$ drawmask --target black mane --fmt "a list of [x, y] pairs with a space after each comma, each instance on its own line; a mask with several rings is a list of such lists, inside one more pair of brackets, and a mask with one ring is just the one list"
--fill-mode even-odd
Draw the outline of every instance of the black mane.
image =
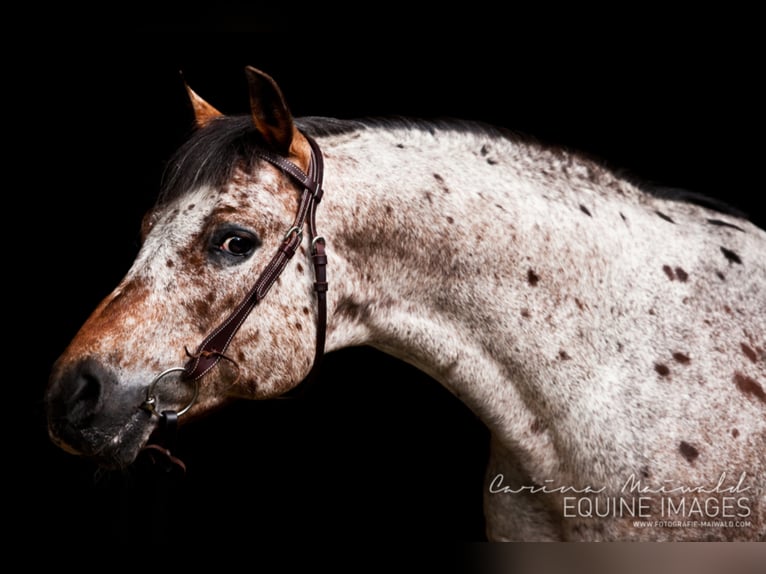
[[749, 215], [736, 207], [718, 199], [699, 193], [680, 188], [653, 185], [638, 181], [640, 182], [632, 182], [643, 191], [651, 195], [662, 199], [679, 202], [689, 203], [703, 207], [722, 214], [739, 218], [745, 220], [749, 220]]
[[[254, 126], [249, 115], [219, 116], [202, 128], [196, 129], [172, 156], [165, 171], [161, 190], [158, 199], [159, 204], [168, 203], [182, 195], [190, 189], [201, 186], [220, 187], [230, 180], [237, 168], [249, 171], [257, 160], [257, 155], [253, 152], [268, 146]], [[345, 133], [365, 128], [364, 122], [326, 118], [304, 118], [295, 120], [297, 125], [305, 133], [315, 136]]]
[[[205, 185], [220, 187], [230, 180], [238, 167], [248, 171], [253, 168], [258, 156], [253, 152], [267, 146], [255, 128], [249, 115], [220, 116], [203, 128], [197, 129], [170, 159], [158, 200], [160, 204], [170, 202], [190, 189]], [[478, 133], [484, 133], [491, 137], [501, 137], [517, 141], [526, 139], [512, 131], [482, 123], [450, 119], [438, 120], [415, 120], [408, 118], [369, 118], [353, 120], [318, 117], [303, 117], [295, 120], [299, 129], [314, 137], [351, 133], [373, 127], [403, 127], [433, 132], [440, 129]], [[647, 184], [631, 177], [630, 182], [649, 195], [670, 200], [695, 204], [725, 214], [744, 219], [749, 217], [736, 208], [714, 198], [686, 190]]]
[[158, 200], [159, 204], [167, 203], [181, 196], [187, 191], [196, 187], [207, 185], [219, 187], [231, 178], [236, 167], [251, 168], [256, 160], [255, 150], [265, 146], [263, 139], [254, 127], [250, 116], [224, 116], [211, 121], [208, 125], [193, 132], [189, 138], [172, 156], [166, 169], [163, 183]]

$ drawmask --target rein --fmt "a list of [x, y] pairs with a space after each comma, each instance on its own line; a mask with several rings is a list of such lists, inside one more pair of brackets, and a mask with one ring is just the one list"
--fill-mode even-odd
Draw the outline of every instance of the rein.
[[[315, 279], [314, 285], [317, 301], [317, 332], [314, 361], [307, 379], [315, 377], [325, 348], [327, 315], [326, 300], [327, 289], [325, 239], [316, 232], [316, 209], [322, 198], [323, 160], [318, 144], [310, 136], [303, 134], [310, 145], [311, 153], [308, 173], [304, 173], [298, 166], [281, 156], [263, 149], [254, 152], [262, 159], [272, 164], [294, 180], [303, 188], [298, 210], [292, 225], [287, 231], [277, 251], [263, 270], [246, 296], [240, 303], [202, 342], [194, 353], [187, 353], [191, 357], [184, 367], [171, 368], [158, 375], [147, 388], [146, 398], [141, 407], [160, 417], [161, 442], [167, 445], [174, 444], [178, 418], [192, 407], [199, 394], [199, 381], [223, 358], [227, 358], [225, 353], [232, 340], [253, 309], [266, 295], [302, 243], [304, 226], [308, 228]], [[190, 402], [178, 411], [166, 410], [158, 413], [155, 388], [164, 377], [174, 372], [182, 372], [179, 380], [194, 383], [194, 394]], [[151, 444], [144, 448], [151, 452], [159, 452], [164, 455], [171, 465], [184, 469], [183, 463], [170, 453], [170, 446]]]

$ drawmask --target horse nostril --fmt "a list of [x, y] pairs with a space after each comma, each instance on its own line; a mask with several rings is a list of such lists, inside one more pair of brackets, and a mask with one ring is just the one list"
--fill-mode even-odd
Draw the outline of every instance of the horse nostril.
[[98, 362], [92, 359], [87, 359], [74, 365], [62, 373], [50, 386], [46, 397], [49, 414], [60, 420], [65, 420], [70, 425], [76, 428], [80, 428], [86, 425], [96, 413], [104, 398], [104, 394], [113, 378], [110, 374], [110, 370]]
[[70, 453], [88, 456], [97, 456], [106, 447], [113, 436], [112, 424], [117, 381], [116, 372], [109, 366], [94, 358], [85, 358], [64, 363], [61, 359], [54, 367], [45, 397], [45, 403], [49, 435], [55, 444]]
[[84, 372], [76, 380], [72, 393], [68, 401], [70, 405], [70, 415], [77, 419], [88, 416], [92, 413], [100, 398], [102, 393], [102, 385], [97, 375], [89, 372]]

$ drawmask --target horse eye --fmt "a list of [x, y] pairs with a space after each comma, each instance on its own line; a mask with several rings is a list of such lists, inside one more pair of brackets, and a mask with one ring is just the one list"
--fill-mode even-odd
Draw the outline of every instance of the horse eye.
[[258, 242], [255, 237], [245, 232], [238, 231], [229, 233], [223, 237], [218, 246], [220, 250], [230, 255], [238, 257], [245, 257], [250, 255], [258, 246]]

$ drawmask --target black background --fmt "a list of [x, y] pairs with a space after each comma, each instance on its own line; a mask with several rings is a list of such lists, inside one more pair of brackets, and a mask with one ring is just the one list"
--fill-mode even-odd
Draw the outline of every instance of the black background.
[[96, 543], [131, 547], [162, 542], [189, 549], [198, 542], [341, 539], [482, 541], [481, 495], [488, 436], [481, 422], [437, 384], [409, 367], [366, 348], [328, 355], [316, 397], [300, 402], [242, 403], [182, 430], [180, 453], [190, 469], [185, 480], [178, 482], [141, 467], [121, 474], [101, 472], [48, 444], [41, 401], [50, 366], [91, 311], [125, 273], [137, 251], [140, 217], [155, 199], [165, 161], [189, 131], [191, 118], [179, 72], [201, 95], [224, 113], [248, 112], [244, 65], [256, 65], [277, 79], [295, 115], [456, 117], [490, 122], [554, 143], [585, 151], [645, 179], [719, 197], [749, 212], [762, 226], [762, 65], [754, 14], [699, 11], [676, 18], [664, 13], [528, 11], [511, 6], [504, 15], [473, 10], [416, 15], [394, 7], [338, 14], [289, 7], [268, 10], [249, 4], [218, 4], [205, 10], [156, 11], [114, 7], [105, 12], [55, 9], [13, 18], [8, 27], [20, 26], [19, 41], [8, 53], [5, 88], [7, 123], [14, 128], [6, 194], [12, 283], [7, 330], [13, 334], [5, 352], [14, 397], [9, 435], [7, 469], [20, 485], [13, 492], [25, 510], [17, 532], [46, 543], [62, 542], [72, 549]]

